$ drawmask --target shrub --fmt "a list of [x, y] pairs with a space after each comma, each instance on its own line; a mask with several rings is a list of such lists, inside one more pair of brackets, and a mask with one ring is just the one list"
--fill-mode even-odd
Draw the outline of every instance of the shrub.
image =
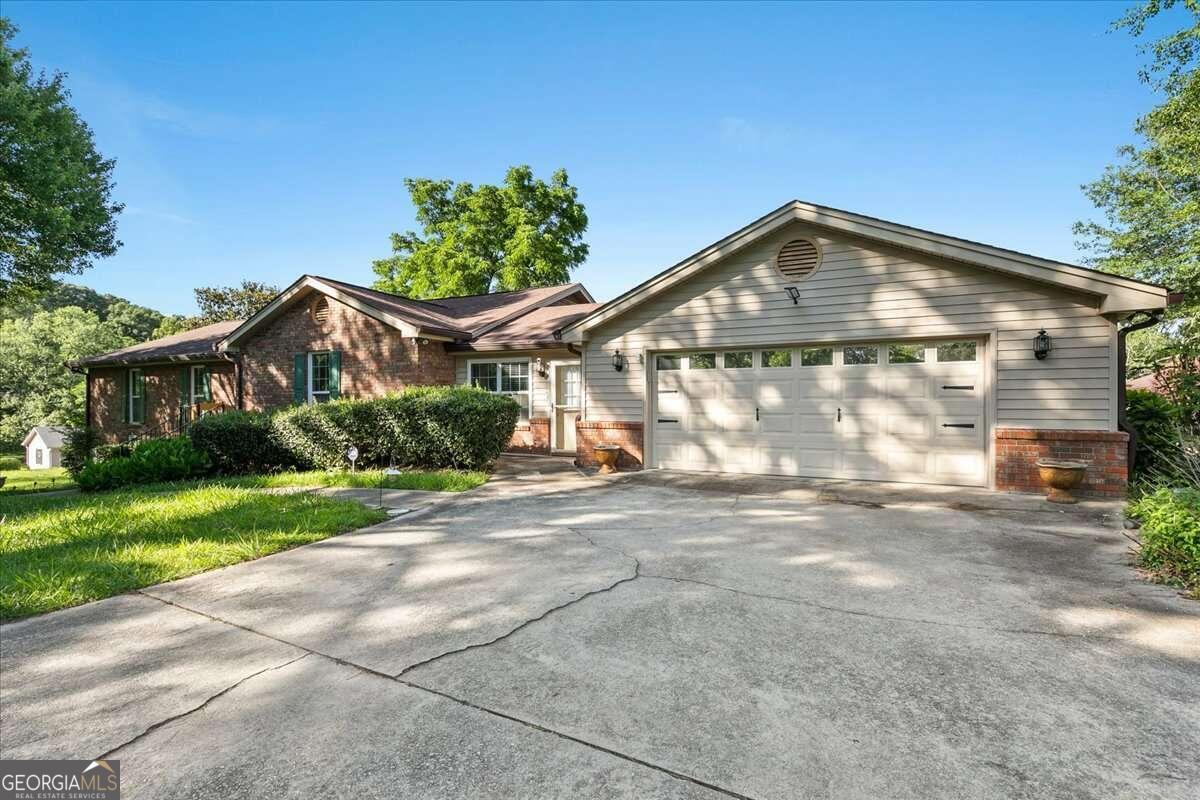
[[277, 442], [270, 413], [235, 411], [200, 417], [189, 427], [188, 436], [193, 445], [207, 456], [214, 470], [223, 474], [236, 474], [274, 472], [296, 466], [296, 459]]
[[1163, 487], [1141, 497], [1130, 505], [1128, 514], [1141, 520], [1139, 563], [1162, 581], [1188, 589], [1194, 596], [1200, 597], [1200, 489], [1192, 488], [1175, 489]]
[[134, 445], [127, 442], [120, 442], [122, 443], [102, 444], [95, 447], [93, 453], [93, 460], [101, 462], [117, 458], [124, 458], [128, 457], [132, 454]]
[[186, 436], [143, 441], [135, 446], [128, 457], [117, 457], [102, 461], [94, 461], [83, 468], [76, 479], [81, 489], [85, 491], [106, 490], [134, 484], [170, 481], [203, 476], [208, 470], [210, 465], [207, 456], [194, 448]]
[[65, 468], [72, 477], [78, 477], [80, 471], [94, 458], [94, 451], [100, 444], [101, 439], [99, 433], [90, 427], [79, 427], [69, 429], [64, 437], [61, 453], [61, 466]]
[[0, 456], [0, 471], [4, 471], [17, 470], [23, 468], [24, 464], [24, 460], [21, 456], [13, 455]]
[[1127, 394], [1126, 420], [1136, 432], [1137, 438], [1135, 466], [1135, 476], [1143, 477], [1161, 468], [1164, 460], [1177, 446], [1179, 416], [1176, 407], [1166, 398], [1153, 392], [1144, 390], [1130, 390]]
[[359, 466], [384, 466], [394, 458], [398, 464], [428, 468], [482, 469], [499, 456], [510, 440], [519, 415], [519, 406], [510, 398], [463, 386], [445, 387], [413, 387], [401, 393], [370, 400], [340, 400], [322, 404], [294, 407], [278, 412], [273, 419], [273, 428], [279, 444], [290, 452], [302, 468], [335, 468], [346, 466], [345, 452], [352, 443], [360, 449]]

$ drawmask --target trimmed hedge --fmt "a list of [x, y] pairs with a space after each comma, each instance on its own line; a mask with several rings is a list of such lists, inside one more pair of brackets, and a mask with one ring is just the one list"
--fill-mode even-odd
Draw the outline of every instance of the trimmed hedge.
[[365, 468], [395, 464], [432, 469], [446, 468], [481, 469], [494, 461], [509, 443], [519, 416], [519, 406], [511, 398], [464, 386], [414, 387], [400, 393], [367, 400], [336, 400], [325, 403], [289, 407], [272, 413], [234, 412], [201, 417], [187, 431], [193, 445], [207, 456], [214, 469], [225, 474], [273, 472], [288, 469], [335, 469], [348, 467], [346, 451], [353, 443], [359, 450], [357, 466]]
[[188, 436], [195, 447], [207, 455], [214, 470], [222, 474], [234, 474], [275, 472], [297, 466], [296, 460], [275, 438], [271, 414], [256, 412], [232, 411], [226, 413], [206, 415], [196, 420], [188, 429]]
[[382, 466], [394, 459], [397, 464], [427, 468], [479, 469], [487, 466], [506, 448], [519, 418], [519, 405], [511, 398], [464, 386], [410, 388], [401, 393], [368, 400], [340, 400], [285, 409], [274, 414], [272, 425], [277, 442], [297, 460], [298, 466], [308, 468], [335, 468], [347, 465], [345, 454], [351, 443], [359, 448], [359, 466]]
[[1129, 515], [1141, 519], [1139, 562], [1162, 580], [1189, 590], [1195, 597], [1200, 597], [1200, 489], [1192, 488], [1173, 489], [1164, 487], [1144, 495], [1129, 506]]
[[209, 471], [210, 463], [207, 456], [195, 448], [187, 437], [176, 437], [143, 441], [134, 446], [130, 455], [126, 457], [116, 457], [87, 464], [75, 478], [82, 491], [108, 490], [135, 484], [171, 481], [203, 476]]

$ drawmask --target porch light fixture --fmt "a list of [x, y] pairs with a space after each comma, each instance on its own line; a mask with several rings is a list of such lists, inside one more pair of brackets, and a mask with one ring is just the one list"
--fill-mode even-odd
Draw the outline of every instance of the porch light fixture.
[[540, 356], [534, 359], [533, 368], [535, 373], [541, 377], [547, 377], [548, 373], [548, 369], [545, 362]]
[[1052, 350], [1052, 339], [1045, 329], [1041, 329], [1038, 334], [1034, 337], [1033, 350], [1036, 359], [1040, 360], [1044, 360]]
[[794, 305], [798, 305], [798, 301], [800, 297], [800, 290], [795, 286], [786, 286], [786, 290], [789, 297], [792, 301]]
[[612, 360], [612, 364], [615, 371], [620, 372], [623, 370], [626, 362], [626, 357], [618, 350], [613, 352]]

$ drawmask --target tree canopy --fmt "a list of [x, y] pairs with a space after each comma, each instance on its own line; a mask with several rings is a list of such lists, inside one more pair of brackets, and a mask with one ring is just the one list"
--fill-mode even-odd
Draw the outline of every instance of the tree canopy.
[[96, 257], [112, 256], [121, 244], [116, 238], [116, 217], [124, 206], [111, 200], [113, 161], [104, 159], [95, 149], [91, 130], [68, 103], [69, 95], [62, 72], [49, 77], [43, 72], [35, 74], [26, 50], [13, 48], [10, 43], [17, 30], [8, 20], [0, 16], [0, 305], [50, 289], [55, 275], [81, 273]]
[[1140, 78], [1159, 92], [1164, 100], [1134, 123], [1140, 142], [1120, 148], [1121, 162], [1107, 167], [1100, 179], [1082, 188], [1104, 216], [1104, 222], [1081, 221], [1074, 227], [1082, 245], [1091, 255], [1089, 261], [1102, 270], [1161, 284], [1184, 294], [1184, 303], [1169, 308], [1160, 333], [1139, 332], [1136, 346], [1131, 339], [1131, 351], [1137, 351], [1139, 364], [1186, 352], [1200, 353], [1200, 67], [1200, 0], [1151, 0], [1134, 8], [1113, 26], [1142, 37], [1150, 20], [1172, 8], [1183, 13], [1185, 26], [1140, 48], [1151, 57]]
[[422, 178], [405, 179], [422, 231], [391, 234], [393, 256], [374, 262], [375, 288], [415, 298], [430, 298], [523, 289], [564, 283], [587, 256], [588, 246], [582, 239], [589, 220], [564, 169], [555, 171], [548, 182], [535, 178], [529, 166], [514, 166], [508, 170], [502, 185], [480, 185]]
[[0, 362], [0, 446], [17, 446], [32, 425], [47, 423], [77, 425], [82, 423], [84, 410], [84, 377], [67, 369], [64, 362], [117, 349], [135, 342], [123, 333], [115, 322], [102, 320], [95, 312], [74, 306], [68, 306], [48, 311], [36, 311], [30, 316], [0, 320], [0, 341], [4, 342], [5, 356]]

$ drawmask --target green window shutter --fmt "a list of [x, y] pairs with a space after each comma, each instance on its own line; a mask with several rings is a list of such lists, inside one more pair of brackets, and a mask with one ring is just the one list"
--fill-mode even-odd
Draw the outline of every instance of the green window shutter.
[[294, 355], [293, 403], [302, 404], [306, 402], [307, 398], [307, 378], [306, 374], [307, 358], [307, 354], [302, 353]]
[[208, 367], [204, 367], [201, 372], [202, 386], [202, 394], [204, 402], [211, 402], [212, 398], [211, 389], [211, 374]]
[[191, 368], [187, 366], [180, 369], [179, 378], [180, 405], [183, 409], [191, 405], [190, 388], [190, 374]]
[[340, 395], [340, 369], [341, 355], [340, 351], [334, 351], [330, 353], [329, 362], [329, 390], [331, 399], [337, 399]]
[[118, 394], [121, 410], [121, 419], [123, 423], [130, 423], [129, 404], [129, 386], [132, 374], [129, 370], [126, 370], [119, 381], [119, 387]]

